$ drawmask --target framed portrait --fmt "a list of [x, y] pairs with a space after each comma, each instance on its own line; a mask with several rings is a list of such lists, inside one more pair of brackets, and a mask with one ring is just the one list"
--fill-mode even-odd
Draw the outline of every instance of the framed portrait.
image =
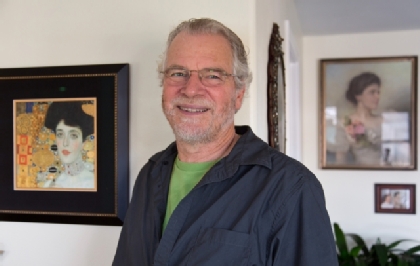
[[326, 169], [358, 169], [381, 170], [417, 170], [417, 162], [417, 56], [405, 56], [401, 57], [362, 58], [340, 59], [324, 59], [320, 61], [320, 167]]
[[110, 225], [122, 225], [128, 204], [128, 64], [107, 64], [100, 65], [66, 66], [0, 69], [0, 110], [1, 141], [0, 146], [0, 166], [3, 171], [0, 175], [0, 220], [10, 221]]
[[284, 55], [282, 48], [283, 39], [280, 35], [279, 26], [274, 22], [269, 44], [269, 56], [267, 70], [267, 103], [268, 135], [269, 145], [274, 148], [284, 153], [285, 153], [286, 141], [286, 123], [285, 119], [286, 115], [285, 100], [285, 80]]
[[416, 188], [415, 184], [375, 184], [375, 213], [386, 213], [409, 214], [416, 214]]
[[33, 191], [41, 190], [78, 191], [97, 191], [96, 137], [96, 98], [76, 98], [54, 99], [46, 98], [44, 99], [36, 99], [14, 100], [13, 110], [14, 114], [14, 146], [14, 189]]

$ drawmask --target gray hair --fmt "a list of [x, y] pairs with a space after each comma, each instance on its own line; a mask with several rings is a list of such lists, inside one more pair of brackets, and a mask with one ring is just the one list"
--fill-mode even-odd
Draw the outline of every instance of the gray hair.
[[[247, 55], [241, 40], [234, 32], [221, 23], [215, 20], [207, 18], [202, 18], [200, 19], [191, 19], [181, 23], [169, 34], [165, 51], [163, 55], [162, 60], [159, 64], [158, 69], [159, 73], [163, 72], [165, 68], [167, 57], [167, 52], [172, 42], [179, 33], [184, 32], [191, 35], [210, 34], [219, 35], [225, 38], [229, 43], [231, 47], [233, 56], [232, 60], [233, 64], [233, 71], [235, 86], [237, 90], [244, 86], [248, 87], [252, 80], [252, 75], [249, 69]], [[163, 75], [160, 75], [162, 82], [163, 84]]]

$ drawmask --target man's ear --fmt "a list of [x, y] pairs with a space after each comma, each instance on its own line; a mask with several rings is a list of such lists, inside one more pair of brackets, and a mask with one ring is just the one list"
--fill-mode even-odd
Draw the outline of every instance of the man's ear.
[[246, 86], [243, 86], [243, 87], [239, 89], [234, 89], [236, 90], [235, 103], [235, 108], [236, 112], [235, 113], [241, 108], [243, 100], [244, 95], [246, 90]]

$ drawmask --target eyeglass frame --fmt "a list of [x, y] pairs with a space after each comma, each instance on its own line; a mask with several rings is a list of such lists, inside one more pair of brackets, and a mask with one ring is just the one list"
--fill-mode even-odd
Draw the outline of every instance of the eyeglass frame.
[[[167, 76], [169, 70], [177, 70], [186, 71], [188, 74], [184, 83], [178, 85], [186, 85], [190, 79], [191, 75], [191, 72], [197, 72], [198, 77], [200, 81], [204, 86], [211, 87], [215, 87], [223, 85], [228, 77], [239, 77], [236, 75], [228, 73], [224, 70], [219, 68], [204, 68], [196, 70], [191, 70], [187, 68], [179, 66], [174, 66], [166, 68], [164, 71], [160, 71], [161, 74], [163, 74], [164, 78], [172, 79], [172, 76]], [[203, 76], [202, 72], [205, 71], [214, 71], [220, 73], [222, 77], [225, 77], [225, 79], [219, 79], [223, 82], [222, 83], [218, 85], [207, 85], [203, 83]]]

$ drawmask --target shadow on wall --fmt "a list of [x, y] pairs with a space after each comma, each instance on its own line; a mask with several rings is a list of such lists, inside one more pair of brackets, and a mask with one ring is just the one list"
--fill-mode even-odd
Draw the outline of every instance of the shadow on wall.
[[4, 252], [5, 254], [4, 250], [4, 246], [1, 242], [0, 245], [0, 266], [3, 266], [3, 262]]

